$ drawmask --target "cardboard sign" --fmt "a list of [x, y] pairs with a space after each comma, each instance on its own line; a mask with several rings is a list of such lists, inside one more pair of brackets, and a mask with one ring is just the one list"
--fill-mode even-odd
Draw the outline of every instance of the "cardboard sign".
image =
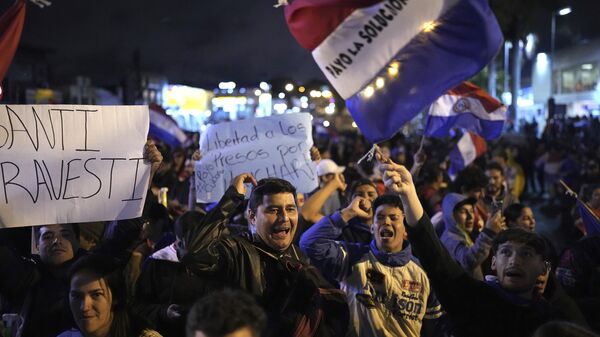
[[200, 147], [203, 157], [196, 165], [196, 178], [197, 202], [214, 202], [220, 199], [234, 177], [245, 172], [252, 173], [257, 180], [269, 177], [277, 177], [287, 180], [293, 184], [299, 192], [310, 192], [318, 186], [318, 180], [314, 163], [311, 161], [309, 151], [313, 144], [311, 117], [309, 113], [301, 113], [223, 123], [211, 126], [202, 135], [200, 142]]
[[89, 106], [67, 105], [0, 105], [0, 228], [47, 224], [99, 221], [133, 218], [141, 215], [150, 172], [150, 165], [143, 160], [143, 153], [148, 131], [149, 119], [148, 106]]

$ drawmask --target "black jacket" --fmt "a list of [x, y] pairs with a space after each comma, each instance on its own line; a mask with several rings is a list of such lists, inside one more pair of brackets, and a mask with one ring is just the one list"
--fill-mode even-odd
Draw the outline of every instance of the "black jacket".
[[[220, 219], [227, 219], [229, 214], [243, 200], [243, 196], [237, 193], [234, 188], [229, 188], [217, 206], [207, 216], [202, 226], [195, 226], [187, 238], [189, 253], [182, 260], [189, 270], [203, 277], [207, 277], [223, 286], [242, 289], [254, 295], [257, 300], [267, 313], [268, 325], [265, 336], [345, 336], [348, 326], [348, 309], [344, 294], [330, 285], [302, 254], [297, 246], [292, 245], [283, 253], [273, 251], [257, 238], [232, 237], [223, 234], [224, 222]], [[315, 330], [309, 332], [311, 325]]]
[[456, 337], [495, 337], [530, 337], [536, 328], [545, 322], [553, 320], [566, 318], [544, 300], [534, 301], [525, 301], [505, 291], [499, 287], [470, 277], [450, 255], [438, 238], [428, 217], [424, 214], [415, 227], [406, 226], [414, 254], [419, 260], [430, 279], [439, 301], [447, 313]]

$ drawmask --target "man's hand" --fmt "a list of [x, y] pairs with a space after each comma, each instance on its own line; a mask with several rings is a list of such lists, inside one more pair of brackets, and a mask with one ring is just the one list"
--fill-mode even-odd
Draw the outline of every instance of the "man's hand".
[[318, 163], [321, 159], [321, 157], [320, 152], [318, 148], [314, 146], [313, 145], [310, 149], [310, 156], [312, 161], [316, 163]]
[[385, 187], [393, 192], [401, 195], [405, 195], [415, 189], [410, 172], [403, 166], [395, 163], [388, 159], [386, 163], [381, 163], [380, 168], [384, 182]]
[[163, 156], [157, 148], [153, 141], [149, 140], [145, 143], [144, 152], [143, 158], [144, 156], [145, 161], [151, 164], [151, 178], [155, 172], [159, 169], [161, 164], [163, 160]]
[[234, 178], [232, 181], [231, 185], [234, 186], [238, 193], [244, 195], [246, 194], [247, 189], [245, 185], [247, 183], [249, 183], [256, 187], [257, 183], [254, 177], [249, 173], [242, 173]]
[[418, 165], [418, 166], [422, 167], [427, 159], [427, 156], [425, 150], [422, 148], [420, 148], [413, 156], [414, 165]]
[[491, 230], [497, 234], [506, 229], [505, 220], [500, 211], [495, 212], [493, 216], [489, 217], [485, 225], [485, 228], [487, 228]]
[[342, 210], [341, 213], [342, 219], [346, 222], [355, 217], [358, 217], [362, 219], [367, 219], [371, 216], [369, 213], [372, 207], [371, 202], [367, 199], [356, 196], [352, 201], [349, 206]]
[[347, 186], [344, 175], [342, 173], [338, 173], [337, 175], [336, 173], [334, 179], [331, 180], [331, 183], [335, 185], [336, 189], [342, 191], [340, 192], [344, 192], [346, 190]]
[[411, 174], [404, 166], [396, 164], [388, 158], [383, 158], [380, 153], [376, 154], [377, 160], [382, 164], [378, 167], [382, 173], [382, 175], [386, 188], [399, 195], [402, 201], [404, 207], [405, 221], [409, 226], [416, 226], [418, 222], [422, 217], [424, 213], [422, 206], [418, 198]]
[[172, 304], [167, 308], [167, 312], [166, 313], [168, 318], [172, 320], [174, 320], [182, 317], [182, 311], [180, 306], [176, 304]]

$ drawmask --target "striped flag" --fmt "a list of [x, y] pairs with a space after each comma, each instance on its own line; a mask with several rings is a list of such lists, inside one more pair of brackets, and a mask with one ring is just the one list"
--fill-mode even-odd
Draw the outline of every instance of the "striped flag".
[[430, 107], [428, 116], [424, 132], [426, 136], [435, 137], [443, 137], [448, 136], [451, 128], [461, 128], [472, 131], [486, 139], [491, 140], [500, 137], [506, 117], [506, 107], [482, 89], [469, 82], [464, 82], [446, 93], [433, 103]]
[[579, 199], [577, 201], [579, 211], [582, 221], [584, 225], [585, 231], [586, 236], [594, 236], [600, 234], [600, 220], [591, 208], [585, 203]]
[[449, 175], [453, 180], [459, 172], [470, 164], [481, 155], [486, 152], [487, 148], [486, 141], [481, 137], [472, 132], [466, 131], [449, 154], [450, 160]]
[[150, 118], [149, 135], [154, 138], [162, 141], [169, 145], [172, 148], [177, 148], [189, 145], [189, 140], [186, 134], [182, 131], [174, 120], [159, 108], [154, 106], [150, 106]]
[[26, 6], [25, 1], [16, 1], [0, 18], [0, 85], [10, 66], [19, 43], [24, 24], [26, 11]]
[[480, 71], [494, 56], [502, 44], [502, 34], [497, 22], [486, 0], [295, 0], [284, 9], [289, 29], [300, 45], [311, 52], [316, 62], [335, 89], [346, 101], [346, 105], [364, 136], [371, 142], [378, 142], [391, 138], [401, 127], [442, 94]]

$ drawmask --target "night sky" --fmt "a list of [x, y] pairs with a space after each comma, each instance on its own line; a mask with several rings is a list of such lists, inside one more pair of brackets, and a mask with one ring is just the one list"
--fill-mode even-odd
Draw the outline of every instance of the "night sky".
[[[299, 81], [324, 78], [308, 52], [297, 45], [286, 27], [282, 9], [273, 8], [274, 0], [119, 0], [87, 1], [81, 0], [52, 0], [52, 5], [42, 10], [30, 2], [21, 44], [49, 49], [48, 61], [51, 67], [54, 84], [70, 82], [75, 75], [90, 76], [95, 85], [116, 85], [133, 65], [133, 54], [136, 49], [140, 50], [142, 71], [166, 75], [170, 83], [185, 84], [211, 88], [220, 81], [232, 80], [245, 85], [255, 85], [259, 81], [277, 78], [292, 78]], [[557, 47], [597, 36], [600, 27], [597, 23], [600, 6], [599, 0], [575, 0], [563, 2], [574, 7], [573, 13], [557, 23]], [[541, 11], [531, 16], [541, 34], [541, 48], [548, 44], [549, 14]], [[4, 11], [14, 0], [0, 0], [0, 11]]]

